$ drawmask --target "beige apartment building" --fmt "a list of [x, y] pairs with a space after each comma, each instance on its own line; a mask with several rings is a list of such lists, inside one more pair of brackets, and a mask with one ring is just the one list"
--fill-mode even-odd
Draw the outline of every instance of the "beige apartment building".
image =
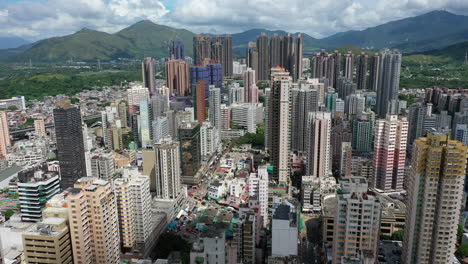
[[119, 227], [117, 211], [117, 201], [110, 182], [93, 178], [83, 177], [76, 182], [73, 188], [69, 189], [68, 199], [70, 212], [70, 230], [71, 234], [74, 260], [75, 264], [120, 264], [120, 242]]
[[340, 188], [337, 192], [337, 200], [335, 212], [333, 243], [333, 255], [332, 264], [341, 264], [345, 260], [350, 260], [361, 261], [364, 263], [374, 263], [377, 258], [377, 252], [379, 239], [381, 208], [380, 198], [372, 192], [368, 191], [368, 185], [367, 180], [363, 177], [352, 177], [349, 182], [342, 183]]
[[6, 157], [8, 149], [11, 145], [9, 132], [8, 127], [8, 123], [7, 116], [6, 112], [0, 112], [0, 159], [6, 159]]
[[289, 73], [279, 66], [271, 69], [271, 89], [267, 104], [268, 104], [266, 126], [268, 136], [267, 141], [269, 145], [270, 158], [273, 168], [273, 179], [281, 183], [287, 183], [289, 179], [290, 155], [289, 157], [290, 145], [290, 103], [292, 78]]
[[68, 227], [68, 210], [65, 208], [48, 208], [42, 212], [44, 219], [40, 222], [34, 225], [22, 234], [24, 253], [24, 259], [26, 264], [41, 263], [54, 263], [69, 264], [73, 263], [73, 259], [69, 228]]
[[45, 137], [46, 135], [46, 133], [44, 119], [40, 118], [34, 120], [34, 125], [35, 133], [36, 137]]
[[468, 147], [459, 141], [451, 140], [448, 136], [439, 134], [430, 134], [426, 137], [422, 137], [414, 141], [411, 168], [407, 181], [407, 211], [405, 235], [403, 246], [403, 263], [414, 264], [442, 264], [451, 263], [457, 237], [457, 230], [462, 202]]

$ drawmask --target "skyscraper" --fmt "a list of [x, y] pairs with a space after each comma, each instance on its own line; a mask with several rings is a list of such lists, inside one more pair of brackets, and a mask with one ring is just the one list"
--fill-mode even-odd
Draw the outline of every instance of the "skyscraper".
[[269, 48], [269, 43], [268, 37], [265, 33], [261, 33], [261, 35], [257, 36], [257, 40], [256, 45], [258, 53], [258, 69], [255, 70], [258, 71], [258, 80], [264, 81], [269, 79], [269, 55], [270, 57]]
[[165, 140], [154, 145], [155, 165], [154, 170], [154, 178], [151, 179], [151, 186], [156, 192], [156, 197], [159, 199], [175, 199], [180, 192], [181, 188], [180, 154], [179, 149], [179, 143], [171, 140]]
[[398, 100], [398, 95], [401, 65], [401, 53], [394, 51], [386, 50], [381, 53], [380, 58], [380, 65], [378, 75], [378, 87], [377, 91], [376, 114], [381, 118], [385, 118], [389, 110], [390, 102], [393, 100]]
[[296, 81], [302, 78], [302, 69], [303, 49], [303, 41], [302, 34], [299, 33], [295, 39], [294, 56], [294, 60], [295, 60], [293, 68], [294, 71], [293, 80]]
[[170, 60], [185, 60], [184, 45], [183, 41], [173, 41], [175, 40], [171, 41], [171, 44], [169, 48], [169, 55]]
[[155, 88], [155, 62], [153, 58], [149, 57], [145, 57], [143, 61], [142, 62], [142, 74], [143, 86], [147, 88], [151, 94], [153, 92]]
[[202, 66], [205, 58], [209, 58], [211, 54], [211, 43], [201, 35], [197, 35], [193, 37], [193, 48], [194, 64], [198, 66]]
[[344, 57], [344, 77], [351, 81], [353, 81], [354, 67], [354, 55], [350, 52], [348, 52]]
[[367, 62], [368, 56], [366, 53], [362, 52], [358, 57], [359, 65], [358, 63], [357, 76], [357, 89], [360, 90], [366, 90], [367, 86]]
[[319, 110], [318, 107], [319, 93], [318, 89], [312, 87], [306, 83], [301, 83], [299, 87], [295, 87], [291, 89], [291, 126], [294, 129], [291, 129], [291, 151], [293, 151], [301, 154], [305, 154], [306, 150], [306, 132], [310, 129], [307, 125], [308, 116], [309, 112], [314, 112]]
[[332, 56], [334, 65], [334, 75], [333, 82], [330, 78], [331, 84], [331, 86], [335, 88], [337, 87], [337, 83], [338, 79], [341, 75], [341, 53], [337, 51], [335, 51]]
[[201, 162], [200, 139], [200, 125], [197, 123], [183, 122], [178, 129], [178, 140], [180, 144], [180, 160], [184, 162], [181, 163], [181, 174], [183, 178], [184, 183], [189, 183], [194, 184], [196, 179], [195, 178], [197, 172], [199, 168]]
[[195, 105], [195, 111], [196, 115], [195, 117], [197, 121], [201, 124], [202, 123], [206, 120], [206, 104], [205, 97], [206, 99], [205, 92], [205, 85], [203, 80], [199, 80], [197, 84], [196, 83], [195, 100], [196, 104]]
[[109, 181], [84, 177], [79, 179], [69, 191], [68, 197], [69, 207], [70, 223], [70, 232], [72, 240], [73, 255], [75, 264], [84, 264], [101, 263], [116, 264], [120, 263], [120, 237], [116, 196]]
[[82, 127], [82, 123], [80, 109], [71, 105], [69, 101], [61, 101], [57, 103], [57, 107], [53, 110], [54, 116], [56, 140], [57, 144], [57, 157], [59, 161], [61, 178], [60, 183], [62, 191], [73, 186], [77, 179], [86, 176], [86, 167], [84, 143]]
[[273, 68], [281, 65], [281, 38], [276, 33], [270, 38], [269, 45], [269, 55], [270, 63], [269, 61], [270, 68]]
[[271, 149], [271, 134], [272, 130], [270, 126], [271, 126], [271, 119], [270, 117], [272, 109], [271, 108], [271, 100], [272, 102], [271, 93], [271, 89], [269, 88], [265, 88], [265, 92], [264, 113], [264, 125], [265, 127], [264, 134], [265, 150], [268, 151]]
[[290, 145], [290, 107], [291, 85], [292, 78], [290, 76], [282, 67], [272, 68], [271, 86], [270, 84], [271, 89], [268, 100], [268, 117], [267, 121], [269, 146], [269, 150], [271, 157], [271, 161], [273, 168], [273, 179], [281, 183], [287, 183], [289, 180], [289, 169], [290, 159], [289, 155]]
[[425, 135], [424, 126], [426, 117], [431, 116], [432, 110], [432, 104], [428, 103], [429, 104], [415, 103], [410, 106], [409, 109], [408, 120], [409, 124], [408, 133], [408, 146], [412, 146], [414, 140]]
[[259, 60], [257, 47], [255, 42], [248, 42], [246, 53], [246, 66], [254, 70], [255, 70], [255, 80], [259, 80], [259, 73], [258, 68]]
[[337, 81], [337, 85], [336, 89], [339, 98], [345, 100], [347, 96], [352, 94], [355, 93], [357, 87], [355, 83], [345, 77], [339, 77]]
[[369, 81], [369, 89], [373, 91], [377, 91], [378, 89], [377, 90], [379, 83], [379, 77], [380, 61], [381, 57], [380, 54], [376, 53], [371, 58], [370, 68]]
[[220, 107], [221, 125], [220, 130], [228, 130], [230, 127], [231, 113], [231, 109], [225, 104], [221, 104]]
[[321, 177], [327, 176], [331, 172], [331, 168], [330, 164], [331, 158], [330, 133], [331, 129], [331, 114], [327, 112], [309, 112], [307, 122], [307, 133], [306, 138], [307, 150], [307, 162], [306, 175]]
[[6, 157], [8, 150], [11, 145], [10, 137], [9, 133], [7, 116], [6, 112], [0, 112], [0, 160], [2, 159], [6, 159]]
[[373, 134], [374, 120], [362, 119], [354, 119], [352, 127], [353, 130], [352, 135], [352, 147], [354, 151], [359, 152], [372, 152], [373, 146]]
[[154, 238], [150, 237], [153, 233], [154, 225], [152, 219], [151, 199], [149, 177], [139, 173], [137, 167], [133, 168], [125, 167], [121, 178], [117, 178], [114, 182], [116, 200], [117, 200], [120, 235], [120, 241], [124, 252], [131, 250], [140, 253], [147, 258], [152, 249], [151, 245]]
[[142, 98], [140, 102], [140, 113], [138, 121], [140, 130], [139, 133], [142, 148], [146, 148], [147, 146], [151, 145], [152, 135], [152, 111], [151, 111], [149, 102], [147, 98]]
[[221, 114], [220, 110], [221, 100], [221, 89], [213, 86], [210, 86], [209, 91], [209, 120], [212, 125], [218, 129], [221, 129]]
[[368, 192], [368, 183], [364, 177], [351, 177], [350, 182], [346, 182], [341, 185], [341, 191], [337, 195], [333, 236], [333, 255], [332, 264], [347, 263], [343, 260], [359, 260], [360, 263], [376, 263], [380, 229], [380, 221], [382, 205], [379, 198], [372, 192]]
[[258, 103], [258, 87], [256, 86], [255, 71], [250, 68], [247, 68], [242, 74], [242, 76], [244, 84], [244, 89], [245, 89], [244, 93], [245, 97], [244, 102], [249, 103]]
[[420, 138], [414, 141], [410, 173], [409, 173], [406, 187], [407, 193], [405, 235], [403, 245], [403, 263], [421, 264], [426, 263], [451, 263], [457, 240], [457, 226], [459, 222], [460, 210], [462, 206], [463, 189], [465, 177], [467, 146], [458, 141], [450, 140], [448, 136], [437, 134], [430, 134], [426, 137]]
[[165, 63], [166, 82], [170, 92], [175, 94], [179, 96], [186, 96], [190, 94], [190, 89], [189, 68], [189, 64], [183, 60], [170, 60]]
[[374, 174], [373, 185], [375, 188], [386, 192], [394, 190], [398, 191], [403, 189], [403, 185], [405, 173], [406, 149], [408, 129], [408, 123], [405, 116], [400, 118], [396, 115], [387, 115], [386, 119], [380, 119], [375, 122], [374, 133]]
[[230, 35], [226, 35], [223, 39], [223, 43], [222, 52], [223, 52], [222, 57], [222, 63], [224, 74], [224, 76], [228, 76], [229, 77], [233, 75], [233, 65], [232, 44], [232, 38]]

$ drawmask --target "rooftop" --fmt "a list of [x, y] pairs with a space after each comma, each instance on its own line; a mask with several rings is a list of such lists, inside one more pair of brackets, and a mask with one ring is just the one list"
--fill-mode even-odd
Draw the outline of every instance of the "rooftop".
[[274, 214], [273, 219], [282, 220], [289, 220], [290, 218], [290, 207], [289, 205], [281, 204], [276, 209]]

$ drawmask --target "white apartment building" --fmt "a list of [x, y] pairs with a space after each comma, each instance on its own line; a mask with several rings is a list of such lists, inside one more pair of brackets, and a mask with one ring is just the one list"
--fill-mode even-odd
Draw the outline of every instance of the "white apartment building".
[[255, 104], [246, 103], [242, 104], [235, 104], [230, 106], [231, 110], [231, 119], [235, 125], [241, 126], [246, 129], [248, 133], [256, 133], [257, 124], [262, 123], [264, 118], [263, 108], [263, 104]]
[[132, 168], [128, 167], [124, 168], [122, 177], [114, 180], [115, 193], [117, 198], [118, 211], [119, 215], [119, 222], [122, 247], [130, 249], [144, 249], [146, 244], [149, 243], [150, 236], [154, 227], [152, 220], [150, 185], [149, 177], [147, 176], [141, 175], [136, 167]]
[[135, 84], [125, 92], [127, 92], [128, 105], [132, 105], [139, 106], [142, 99], [148, 99], [149, 97], [149, 89], [141, 85]]
[[269, 181], [268, 174], [266, 167], [259, 167], [257, 173], [251, 173], [248, 181], [249, 191], [249, 196], [257, 196], [260, 203], [260, 213], [263, 219], [265, 227], [268, 223], [268, 185]]
[[105, 180], [110, 180], [114, 177], [115, 171], [114, 158], [111, 152], [98, 152], [96, 153], [91, 153], [90, 166], [91, 164], [91, 176], [97, 178], [99, 178]]

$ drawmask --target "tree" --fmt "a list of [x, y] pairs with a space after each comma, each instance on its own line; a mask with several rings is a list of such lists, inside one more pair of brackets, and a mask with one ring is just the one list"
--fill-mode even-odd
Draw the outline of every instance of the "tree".
[[6, 220], [9, 220], [15, 213], [13, 210], [9, 209], [7, 210], [2, 212], [2, 213], [5, 217]]
[[458, 257], [463, 258], [468, 257], [468, 245], [462, 245], [458, 247], [456, 254]]
[[457, 234], [457, 243], [460, 244], [461, 244], [464, 231], [464, 229], [463, 225], [459, 224], [458, 223]]
[[392, 234], [390, 238], [392, 239], [390, 240], [403, 241], [404, 235], [404, 230], [399, 230], [392, 233]]
[[9, 111], [14, 111], [18, 110], [18, 107], [14, 105], [12, 105], [7, 108]]

